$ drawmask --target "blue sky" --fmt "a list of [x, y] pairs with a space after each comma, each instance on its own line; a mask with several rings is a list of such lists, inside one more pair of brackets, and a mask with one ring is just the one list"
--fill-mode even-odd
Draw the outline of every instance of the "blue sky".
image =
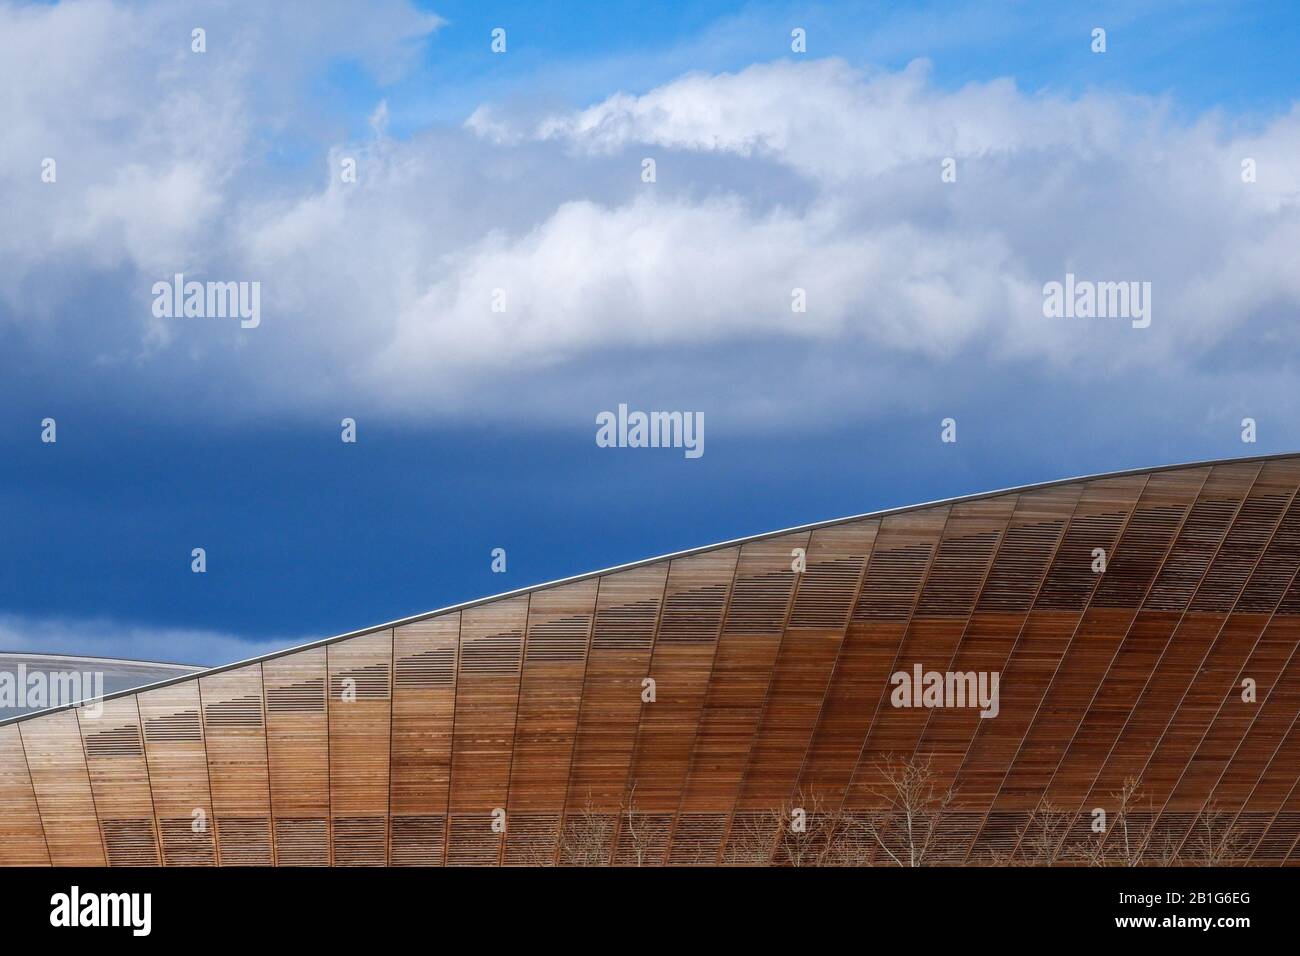
[[[0, 4], [0, 355], [0, 647], [215, 663], [522, 586], [723, 539], [924, 500], [1128, 467], [1294, 450], [1300, 443], [1295, 383], [1300, 229], [1300, 11], [1288, 3], [675, 4], [391, 3], [360, 6], [118, 3]], [[1044, 319], [1039, 287], [1070, 272], [1098, 279], [1152, 282], [1153, 323]], [[707, 453], [596, 447], [595, 414], [618, 406], [703, 412]], [[261, 282], [262, 324], [151, 315], [150, 286], [179, 272], [204, 280]], [[790, 315], [789, 288], [807, 288], [809, 313]], [[505, 316], [486, 309], [488, 290], [510, 291]], [[190, 573], [191, 548], [207, 549], [208, 572]], [[958, 442], [939, 442], [942, 418], [958, 420]], [[807, 54], [790, 52], [791, 28], [807, 30]], [[341, 418], [358, 421], [358, 442], [340, 442]], [[494, 547], [507, 549], [508, 573], [489, 571]], [[956, 157], [958, 182], [940, 183], [943, 158]], [[507, 29], [507, 53], [490, 52], [492, 28]], [[57, 419], [58, 443], [40, 442], [43, 418]], [[1107, 52], [1089, 51], [1093, 27], [1107, 29]], [[1258, 442], [1239, 440], [1245, 416], [1258, 420]], [[192, 27], [207, 30], [207, 52], [190, 51]], [[57, 182], [40, 181], [44, 158], [58, 160]], [[340, 162], [352, 158], [360, 181], [340, 181]], [[639, 178], [645, 157], [657, 161], [656, 183]], [[1257, 163], [1258, 181], [1241, 181], [1242, 159]]]

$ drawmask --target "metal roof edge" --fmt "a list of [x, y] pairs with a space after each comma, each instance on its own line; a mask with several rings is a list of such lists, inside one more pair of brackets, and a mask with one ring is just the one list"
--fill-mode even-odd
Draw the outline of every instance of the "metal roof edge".
[[[810, 531], [856, 521], [881, 518], [923, 509], [986, 499], [1010, 494], [1044, 490], [1068, 484], [1219, 465], [1259, 463], [1300, 457], [1300, 451], [1276, 454], [1196, 461], [1078, 476], [948, 498], [821, 521], [723, 541], [527, 586], [362, 628], [227, 664], [220, 665], [108, 695], [96, 700], [108, 701], [280, 658], [287, 655], [469, 609], [482, 605], [666, 561], [804, 531]], [[1, 720], [1, 727], [76, 708], [89, 701], [61, 705]]]

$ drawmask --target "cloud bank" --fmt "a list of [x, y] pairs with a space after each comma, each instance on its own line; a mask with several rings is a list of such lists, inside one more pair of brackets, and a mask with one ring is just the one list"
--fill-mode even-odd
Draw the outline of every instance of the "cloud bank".
[[[190, 52], [190, 19], [167, 6], [88, 2], [52, 8], [0, 6], [0, 102], [10, 123], [0, 143], [0, 190], [16, 227], [0, 231], [0, 334], [23, 368], [75, 388], [129, 381], [116, 400], [175, 415], [315, 415], [360, 407], [425, 420], [582, 421], [617, 398], [702, 407], [777, 426], [834, 410], [866, 419], [925, 393], [936, 400], [990, 376], [1069, 382], [1103, 390], [1117, 376], [1157, 376], [1181, 388], [1223, 387], [1248, 355], [1251, 381], [1284, 384], [1298, 354], [1291, 320], [1299, 303], [1300, 108], [1259, 122], [1212, 114], [1184, 121], [1162, 100], [1097, 93], [1074, 98], [1022, 91], [1008, 78], [943, 90], [921, 60], [893, 73], [827, 59], [779, 60], [724, 74], [689, 74], [644, 93], [621, 91], [584, 108], [541, 113], [480, 103], [460, 126], [391, 137], [379, 102], [364, 136], [329, 137], [306, 91], [313, 77], [341, 58], [396, 77], [441, 23], [398, 2], [382, 4], [363, 30], [330, 6], [318, 20], [273, 13], [208, 22], [208, 53]], [[152, 317], [149, 288], [179, 272], [196, 279], [262, 282], [262, 326]], [[1042, 286], [1070, 272], [1089, 280], [1151, 282], [1153, 324], [1043, 318]], [[313, 162], [285, 163], [280, 152], [307, 128], [325, 138]], [[42, 158], [58, 160], [57, 183], [41, 182]], [[806, 296], [807, 312], [791, 311], [794, 289]], [[955, 161], [956, 182], [941, 180], [944, 160]], [[643, 182], [644, 159], [655, 160], [655, 182]], [[1255, 182], [1242, 182], [1244, 160], [1253, 161]]]

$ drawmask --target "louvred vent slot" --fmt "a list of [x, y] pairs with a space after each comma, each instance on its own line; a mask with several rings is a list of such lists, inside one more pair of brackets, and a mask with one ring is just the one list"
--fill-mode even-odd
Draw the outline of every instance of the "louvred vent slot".
[[221, 865], [226, 866], [236, 865], [267, 866], [272, 865], [269, 825], [269, 818], [262, 816], [249, 817], [219, 817], [216, 822]]
[[1116, 608], [1135, 608], [1139, 606], [1159, 569], [1162, 560], [1187, 512], [1185, 508], [1169, 507], [1142, 507], [1135, 512], [1118, 544], [1116, 551], [1098, 587], [1094, 602], [1098, 606]]
[[445, 819], [444, 815], [393, 816], [391, 823], [392, 866], [434, 866], [443, 864]]
[[810, 563], [799, 579], [794, 605], [789, 623], [791, 627], [824, 628], [840, 628], [844, 626], [856, 594], [866, 556], [841, 558]]
[[1077, 611], [1082, 609], [1098, 583], [1101, 575], [1093, 570], [1095, 548], [1104, 550], [1108, 558], [1112, 555], [1113, 547], [1126, 517], [1127, 512], [1113, 512], [1105, 514], [1077, 516], [1070, 522], [1060, 549], [1044, 583], [1036, 605], [1044, 609]]
[[86, 735], [85, 748], [86, 755], [90, 757], [112, 757], [143, 756], [143, 748], [139, 728], [134, 725], [123, 725]]
[[1287, 590], [1300, 565], [1300, 497], [1291, 506], [1278, 528], [1264, 556], [1252, 575], [1236, 607], [1237, 611], [1259, 613], [1272, 613]]
[[1231, 500], [1202, 500], [1196, 502], [1164, 564], [1144, 606], [1150, 610], [1182, 611], [1188, 604], [1240, 504]]
[[615, 815], [585, 811], [566, 814], [560, 850], [561, 865], [578, 866], [600, 866], [608, 864], [612, 849], [611, 845], [615, 827]]
[[928, 544], [915, 544], [874, 553], [871, 557], [863, 587], [853, 615], [854, 621], [905, 621], [909, 618], [932, 552], [932, 546]]
[[620, 822], [619, 839], [614, 861], [616, 865], [638, 866], [661, 865], [666, 851], [668, 838], [672, 822], [672, 814], [654, 814], [641, 812], [623, 813]]
[[552, 865], [557, 845], [561, 816], [559, 812], [512, 812], [508, 816], [507, 827], [505, 863], [513, 865], [536, 866]]
[[338, 866], [384, 866], [386, 862], [386, 819], [381, 816], [337, 817], [333, 819], [333, 841], [334, 863]]
[[501, 848], [501, 835], [492, 830], [492, 819], [488, 813], [474, 814], [452, 814], [447, 865], [458, 866], [494, 866], [498, 864]]
[[215, 864], [215, 851], [210, 827], [195, 832], [194, 827], [195, 820], [190, 817], [160, 819], [160, 825], [165, 863], [169, 866], [210, 866]]
[[938, 553], [930, 570], [916, 610], [917, 617], [954, 617], [969, 614], [1000, 536], [997, 531], [948, 538], [942, 541]]
[[1024, 612], [1029, 610], [1066, 523], [1062, 520], [1015, 525], [1008, 530], [998, 551], [979, 600], [977, 610], [987, 612]]
[[267, 687], [267, 708], [270, 713], [321, 712], [326, 708], [324, 678], [314, 678], [303, 681]]
[[464, 673], [482, 676], [513, 676], [519, 671], [523, 639], [521, 631], [510, 631], [465, 641], [461, 650], [461, 668]]
[[127, 819], [106, 819], [101, 822], [110, 866], [159, 866], [158, 850], [152, 820], [148, 818], [131, 818]]
[[716, 584], [682, 591], [668, 595], [665, 601], [658, 637], [659, 641], [671, 643], [708, 643], [717, 639], [729, 586], [724, 584]]
[[684, 814], [679, 817], [676, 830], [673, 836], [669, 863], [676, 865], [714, 865], [717, 861], [728, 819], [726, 813], [702, 813], [698, 814]]
[[193, 742], [202, 740], [202, 730], [200, 717], [197, 709], [188, 709], [145, 720], [145, 737], [148, 742]]
[[263, 724], [262, 703], [259, 697], [250, 695], [239, 697], [224, 701], [209, 702], [205, 707], [205, 721], [209, 726], [228, 728], [260, 728]]
[[399, 658], [396, 667], [396, 686], [408, 688], [428, 688], [449, 687], [454, 684], [455, 674], [455, 648], [445, 647], [426, 650]]
[[1276, 612], [1277, 614], [1290, 615], [1300, 615], [1300, 576], [1291, 585], [1284, 596]]
[[275, 820], [276, 858], [279, 866], [329, 866], [328, 824], [324, 818], [288, 818]]
[[777, 831], [776, 820], [771, 812], [753, 811], [737, 811], [733, 818], [724, 853], [724, 862], [731, 864], [753, 864], [768, 865], [772, 857]]
[[751, 635], [780, 634], [784, 627], [795, 581], [795, 572], [791, 569], [753, 575], [737, 576], [724, 630], [727, 635]]
[[625, 650], [647, 649], [651, 646], [655, 626], [659, 614], [660, 600], [655, 598], [602, 608], [597, 612], [592, 649]]
[[1254, 858], [1261, 861], [1284, 861], [1297, 862], [1297, 853], [1295, 849], [1300, 841], [1300, 812], [1279, 812], [1268, 826], [1259, 842]]
[[331, 697], [335, 700], [343, 700], [350, 691], [356, 700], [383, 700], [389, 698], [390, 667], [387, 663], [368, 665], [339, 672], [331, 678]]
[[526, 656], [529, 661], [544, 662], [563, 662], [580, 661], [585, 658], [591, 618], [585, 614], [535, 622], [530, 625], [527, 642]]
[[1248, 498], [1234, 522], [1201, 585], [1197, 590], [1191, 606], [1192, 611], [1227, 613], [1231, 611], [1246, 581], [1273, 534], [1279, 518], [1289, 499], [1281, 494]]

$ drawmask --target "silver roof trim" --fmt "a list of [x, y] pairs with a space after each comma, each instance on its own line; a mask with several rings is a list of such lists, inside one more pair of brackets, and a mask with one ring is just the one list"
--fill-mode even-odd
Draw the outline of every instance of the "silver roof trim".
[[91, 655], [62, 654], [27, 651], [10, 651], [0, 650], [0, 659], [11, 659], [68, 662], [91, 662], [103, 665], [116, 665], [132, 667], [167, 668], [194, 672], [208, 670], [201, 665], [192, 665], [169, 662], [135, 659], [122, 659]]
[[[290, 654], [464, 610], [490, 603], [665, 561], [803, 531], [810, 531], [856, 521], [890, 516], [928, 508], [980, 500], [1010, 494], [1043, 490], [1074, 483], [1220, 465], [1262, 463], [1300, 457], [1300, 452], [1196, 461], [1078, 476], [943, 499], [811, 523], [734, 539], [644, 559], [520, 588], [324, 638], [270, 653], [207, 669], [104, 696], [103, 700], [117, 699], [279, 658]], [[75, 702], [2, 720], [0, 727], [79, 706]]]

